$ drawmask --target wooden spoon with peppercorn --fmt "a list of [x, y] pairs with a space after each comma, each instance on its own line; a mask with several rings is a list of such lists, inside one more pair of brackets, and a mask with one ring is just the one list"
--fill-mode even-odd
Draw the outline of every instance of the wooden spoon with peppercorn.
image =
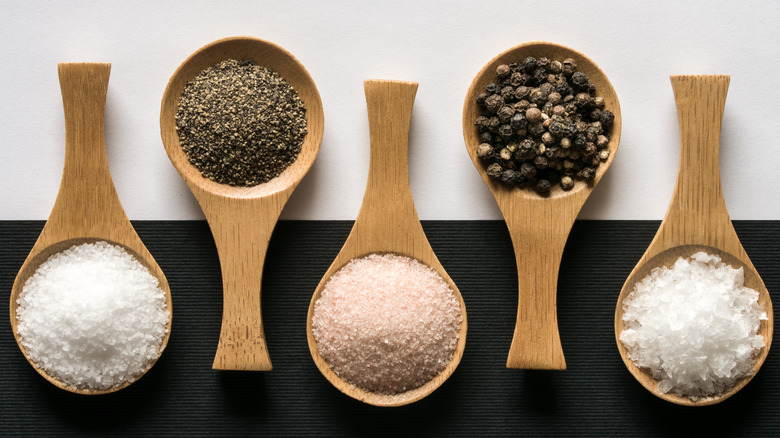
[[[633, 376], [647, 389], [660, 398], [679, 405], [702, 406], [718, 403], [733, 395], [747, 384], [758, 371], [768, 354], [773, 334], [773, 315], [771, 299], [765, 285], [742, 246], [730, 220], [723, 195], [719, 167], [719, 139], [730, 77], [726, 75], [706, 76], [672, 76], [671, 80], [677, 106], [680, 129], [680, 162], [675, 190], [668, 210], [652, 242], [627, 279], [620, 293], [615, 312], [615, 333], [618, 349], [625, 364]], [[662, 393], [658, 390], [658, 383], [647, 370], [638, 368], [630, 358], [619, 337], [625, 328], [623, 302], [633, 289], [636, 283], [646, 277], [652, 269], [663, 266], [671, 267], [679, 257], [688, 257], [700, 251], [719, 256], [726, 264], [743, 269], [745, 286], [759, 292], [758, 304], [764, 307], [768, 319], [761, 321], [758, 334], [764, 336], [764, 346], [755, 359], [751, 375], [738, 380], [734, 387], [717, 397], [700, 397], [695, 401], [686, 397], [680, 397], [670, 392]]]
[[[408, 172], [408, 136], [413, 105], [418, 84], [414, 82], [379, 80], [368, 80], [364, 82], [370, 130], [370, 159], [368, 181], [362, 205], [353, 227], [341, 250], [315, 290], [310, 303], [307, 321], [308, 344], [313, 360], [321, 372], [337, 389], [356, 399], [372, 405], [385, 407], [405, 405], [424, 398], [444, 383], [456, 369], [462, 357], [465, 347], [467, 328], [465, 304], [459, 290], [437, 258], [427, 239], [419, 220], [413, 201]], [[313, 332], [313, 318], [315, 305], [330, 277], [352, 260], [372, 254], [386, 254], [387, 252], [415, 259], [433, 269], [451, 288], [459, 304], [462, 319], [459, 327], [457, 344], [451, 359], [440, 373], [423, 385], [398, 394], [380, 394], [367, 391], [344, 380], [334, 372], [319, 352]]]
[[[216, 41], [201, 48], [182, 63], [170, 79], [163, 96], [160, 119], [162, 140], [169, 158], [189, 187], [202, 208], [213, 234], [221, 264], [223, 284], [223, 313], [221, 334], [213, 365], [213, 369], [236, 370], [270, 370], [272, 366], [266, 345], [261, 313], [261, 290], [263, 266], [271, 234], [285, 204], [316, 158], [322, 141], [324, 122], [322, 104], [316, 85], [302, 64], [284, 49], [272, 43], [251, 37], [232, 37]], [[205, 177], [191, 164], [182, 148], [176, 125], [176, 114], [184, 87], [203, 70], [228, 59], [247, 60], [276, 72], [294, 88], [306, 108], [306, 125], [308, 130], [296, 159], [278, 176], [264, 183], [248, 187], [221, 184]]]
[[507, 362], [507, 368], [532, 369], [566, 369], [557, 323], [556, 297], [559, 266], [568, 235], [581, 208], [614, 159], [621, 133], [621, 114], [617, 95], [606, 76], [593, 61], [575, 50], [548, 42], [531, 42], [514, 47], [498, 55], [482, 68], [469, 87], [464, 106], [463, 125], [466, 148], [476, 167], [491, 191], [505, 219], [514, 247], [518, 272], [519, 294], [517, 320]]

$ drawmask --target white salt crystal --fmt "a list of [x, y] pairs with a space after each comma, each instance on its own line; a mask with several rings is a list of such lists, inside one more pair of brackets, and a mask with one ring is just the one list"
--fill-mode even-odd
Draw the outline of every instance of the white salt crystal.
[[64, 384], [77, 389], [103, 390], [133, 381], [146, 371], [159, 355], [169, 319], [165, 295], [158, 282], [141, 263], [121, 247], [103, 241], [73, 246], [52, 256], [42, 264], [26, 282], [18, 300], [17, 316], [20, 341], [33, 363]]
[[457, 345], [462, 317], [459, 302], [449, 285], [431, 268], [411, 258], [390, 254], [373, 254], [352, 260], [329, 279], [315, 304], [312, 320], [313, 333], [319, 352], [334, 372], [347, 382], [370, 392], [384, 394], [398, 394], [420, 387], [439, 374], [450, 362]]
[[638, 367], [647, 369], [658, 382], [658, 389], [661, 393], [672, 392], [678, 396], [690, 398], [695, 401], [700, 397], [717, 396], [730, 389], [738, 380], [751, 374], [756, 354], [764, 347], [764, 339], [758, 332], [760, 321], [768, 319], [765, 311], [758, 303], [758, 292], [744, 286], [744, 273], [742, 268], [736, 269], [722, 262], [720, 257], [699, 251], [687, 259], [680, 257], [671, 268], [662, 267], [653, 269], [648, 276], [638, 282], [623, 304], [625, 330], [619, 336], [630, 358]]

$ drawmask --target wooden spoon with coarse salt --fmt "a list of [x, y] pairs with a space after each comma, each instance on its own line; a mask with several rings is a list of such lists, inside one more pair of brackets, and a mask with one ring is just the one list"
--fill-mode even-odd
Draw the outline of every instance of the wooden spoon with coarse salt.
[[[741, 244], [730, 220], [722, 191], [719, 164], [720, 130], [730, 78], [726, 75], [702, 75], [698, 76], [672, 76], [671, 80], [677, 106], [680, 129], [680, 160], [676, 185], [669, 208], [652, 242], [627, 279], [618, 298], [615, 314], [615, 335], [619, 352], [628, 370], [643, 386], [655, 395], [672, 403], [689, 406], [701, 406], [719, 403], [734, 394], [746, 385], [760, 368], [768, 354], [773, 332], [773, 316], [771, 300], [767, 289]], [[745, 286], [759, 292], [759, 304], [764, 307], [769, 320], [760, 321], [759, 334], [764, 337], [765, 345], [755, 360], [751, 376], [740, 379], [732, 389], [718, 397], [700, 397], [696, 401], [670, 393], [660, 393], [657, 388], [658, 383], [647, 370], [637, 367], [629, 357], [620, 337], [624, 329], [623, 302], [633, 289], [635, 284], [647, 276], [653, 268], [673, 265], [679, 257], [688, 257], [700, 251], [717, 255], [727, 264], [744, 270]]]

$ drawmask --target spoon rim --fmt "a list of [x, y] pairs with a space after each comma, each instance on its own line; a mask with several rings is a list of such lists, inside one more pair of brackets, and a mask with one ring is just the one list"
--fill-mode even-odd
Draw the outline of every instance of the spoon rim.
[[[463, 109], [463, 133], [467, 152], [492, 194], [502, 193], [528, 201], [547, 201], [565, 198], [578, 193], [592, 191], [612, 164], [619, 148], [622, 126], [622, 116], [618, 96], [608, 77], [595, 62], [581, 52], [561, 44], [545, 41], [530, 41], [512, 47], [498, 54], [482, 67], [472, 81], [467, 91]], [[575, 185], [571, 190], [565, 191], [557, 183], [552, 187], [548, 196], [540, 196], [530, 186], [521, 188], [515, 185], [506, 185], [489, 177], [486, 172], [486, 166], [476, 154], [476, 149], [479, 144], [478, 131], [473, 122], [479, 113], [479, 108], [475, 101], [476, 95], [484, 89], [486, 85], [494, 80], [496, 66], [520, 61], [528, 56], [546, 56], [552, 59], [552, 52], [562, 59], [570, 57], [577, 61], [577, 71], [584, 71], [597, 86], [596, 95], [606, 98], [605, 108], [613, 112], [615, 116], [607, 148], [610, 152], [608, 159], [600, 163], [597, 169], [595, 178], [591, 181], [575, 180]]]
[[[384, 250], [380, 251], [364, 251], [349, 257], [337, 257], [322, 277], [311, 298], [307, 315], [307, 338], [310, 354], [320, 372], [333, 386], [346, 395], [364, 403], [379, 407], [397, 407], [409, 404], [420, 400], [431, 394], [450, 378], [459, 365], [465, 350], [468, 323], [465, 302], [457, 286], [441, 264], [436, 260], [439, 264], [439, 269], [416, 256], [395, 250]], [[458, 333], [458, 341], [453, 352], [452, 357], [445, 368], [421, 386], [398, 394], [382, 394], [369, 391], [354, 385], [340, 377], [320, 354], [313, 332], [313, 317], [315, 305], [321, 296], [325, 286], [333, 276], [348, 264], [354, 260], [366, 257], [373, 254], [391, 254], [410, 258], [434, 270], [450, 287], [459, 304], [460, 309], [461, 321]]]
[[[773, 336], [773, 308], [770, 296], [763, 280], [753, 265], [722, 249], [705, 244], [685, 243], [658, 250], [650, 257], [643, 256], [630, 273], [621, 289], [616, 306], [614, 321], [615, 338], [620, 357], [628, 370], [641, 385], [656, 397], [675, 404], [685, 406], [706, 406], [719, 403], [731, 397], [747, 385], [758, 373], [769, 353]], [[670, 267], [680, 257], [686, 258], [701, 251], [720, 257], [723, 263], [737, 269], [742, 267], [745, 278], [743, 285], [757, 291], [759, 295], [758, 301], [767, 315], [767, 320], [760, 321], [758, 333], [764, 337], [764, 346], [755, 356], [750, 375], [738, 379], [731, 388], [719, 395], [698, 397], [696, 401], [687, 396], [678, 396], [672, 392], [662, 393], [657, 389], [658, 382], [645, 368], [637, 366], [628, 356], [627, 350], [620, 338], [625, 326], [623, 319], [623, 302], [633, 291], [635, 285], [655, 269], [663, 266]]]
[[[302, 63], [288, 51], [276, 43], [251, 36], [230, 36], [213, 41], [199, 48], [185, 59], [177, 68], [169, 80], [163, 93], [160, 114], [160, 122], [162, 142], [170, 161], [187, 184], [203, 192], [227, 198], [260, 198], [270, 196], [296, 186], [310, 170], [320, 150], [324, 129], [324, 113], [321, 98], [316, 84]], [[219, 183], [203, 176], [200, 171], [190, 163], [180, 144], [176, 129], [175, 116], [181, 94], [186, 84], [205, 69], [227, 59], [251, 60], [257, 65], [269, 68], [283, 77], [293, 88], [303, 102], [306, 110], [307, 133], [303, 140], [299, 154], [279, 175], [266, 182], [247, 187]]]
[[[100, 395], [112, 393], [125, 388], [137, 381], [147, 374], [161, 357], [166, 348], [169, 341], [172, 328], [173, 307], [170, 287], [166, 277], [154, 258], [149, 254], [152, 264], [129, 245], [106, 237], [79, 236], [63, 238], [43, 245], [35, 244], [20, 268], [14, 281], [10, 296], [9, 311], [13, 335], [22, 354], [35, 371], [52, 384], [61, 389], [74, 393], [84, 395]], [[168, 312], [168, 317], [166, 325], [166, 332], [162, 340], [156, 357], [150, 361], [144, 370], [131, 380], [123, 382], [122, 384], [103, 389], [78, 388], [60, 380], [47, 372], [32, 359], [21, 341], [21, 337], [18, 332], [18, 303], [26, 283], [37, 271], [41, 265], [57, 254], [78, 245], [93, 243], [105, 242], [123, 249], [145, 268], [158, 282], [158, 286], [165, 295], [165, 307]]]

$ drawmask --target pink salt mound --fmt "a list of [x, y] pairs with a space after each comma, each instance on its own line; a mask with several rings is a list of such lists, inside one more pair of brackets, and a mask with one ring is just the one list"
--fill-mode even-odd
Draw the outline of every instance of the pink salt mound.
[[462, 318], [459, 302], [448, 283], [430, 267], [408, 257], [389, 254], [373, 254], [352, 260], [329, 279], [315, 305], [312, 319], [313, 333], [319, 352], [334, 372], [347, 382], [372, 393], [385, 394], [399, 394], [422, 386], [443, 371], [450, 362], [457, 345]]

